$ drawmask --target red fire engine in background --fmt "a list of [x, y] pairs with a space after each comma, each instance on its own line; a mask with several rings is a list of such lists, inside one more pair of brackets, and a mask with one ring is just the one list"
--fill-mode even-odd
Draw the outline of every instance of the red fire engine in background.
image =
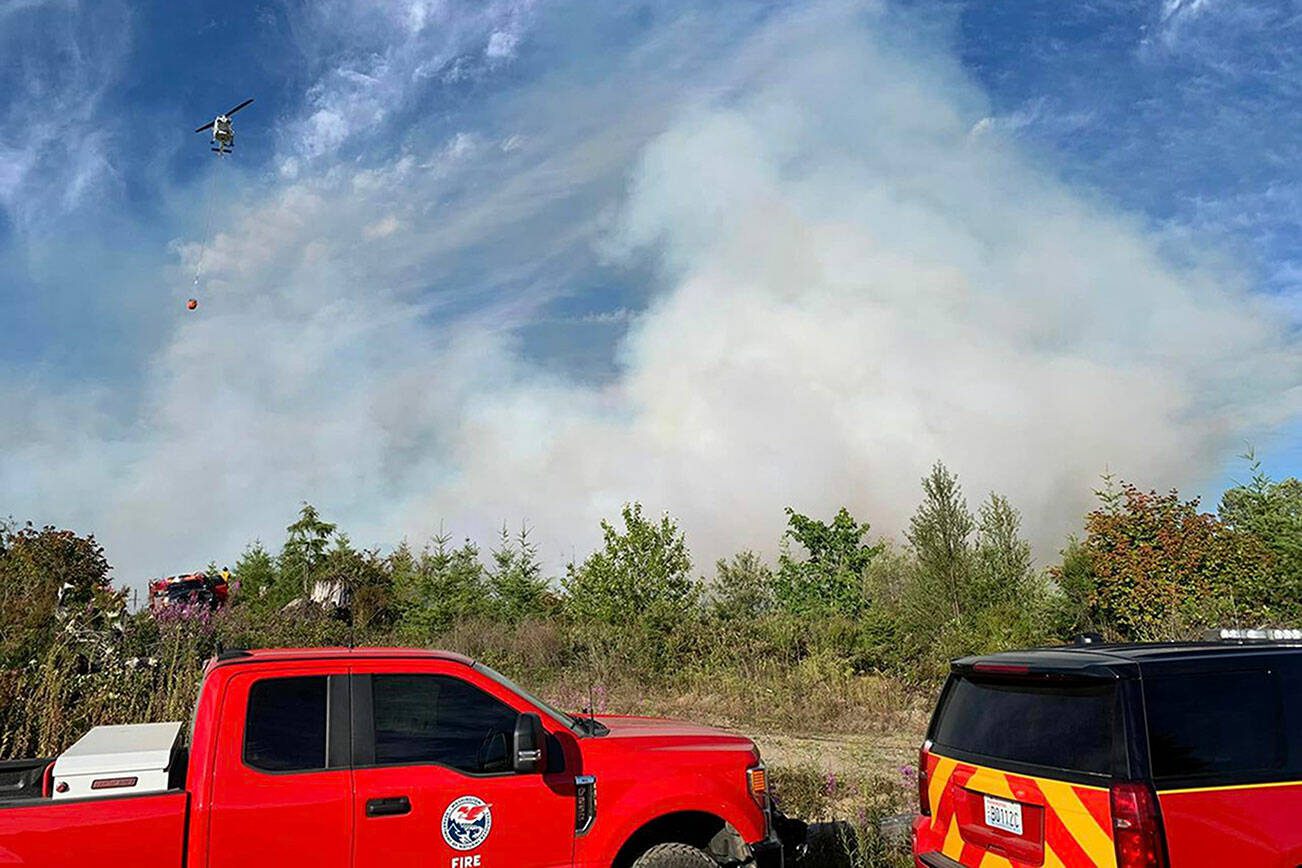
[[151, 610], [156, 611], [173, 606], [204, 606], [214, 610], [226, 605], [229, 596], [231, 575], [227, 567], [221, 570], [211, 573], [203, 571], [178, 575], [151, 581], [148, 587], [148, 603]]

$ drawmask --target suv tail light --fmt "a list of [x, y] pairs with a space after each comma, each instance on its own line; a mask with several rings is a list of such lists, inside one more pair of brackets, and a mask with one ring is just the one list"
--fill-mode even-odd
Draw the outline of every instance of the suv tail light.
[[1118, 868], [1168, 868], [1156, 797], [1149, 785], [1137, 782], [1117, 782], [1111, 787], [1110, 796], [1116, 855]]
[[917, 775], [919, 814], [923, 816], [931, 816], [931, 811], [929, 792], [928, 762], [930, 755], [930, 741], [926, 741], [919, 749]]

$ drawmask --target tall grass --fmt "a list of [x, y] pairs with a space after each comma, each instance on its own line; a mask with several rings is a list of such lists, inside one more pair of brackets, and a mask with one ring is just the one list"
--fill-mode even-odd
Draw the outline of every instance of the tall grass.
[[858, 733], [916, 729], [919, 711], [926, 704], [928, 691], [884, 675], [859, 673], [831, 648], [808, 650], [802, 656], [752, 634], [702, 625], [658, 637], [611, 630], [601, 633], [578, 629], [559, 618], [528, 618], [514, 625], [480, 619], [458, 621], [444, 631], [418, 636], [391, 629], [351, 630], [345, 622], [312, 609], [289, 615], [255, 615], [241, 607], [219, 612], [177, 610], [154, 616], [145, 612], [126, 617], [113, 630], [60, 632], [39, 657], [18, 668], [0, 669], [0, 757], [55, 754], [96, 724], [188, 718], [206, 661], [223, 648], [388, 644], [405, 644], [459, 651], [498, 669], [560, 705], [576, 709], [595, 703], [601, 711], [684, 716], [757, 731]]

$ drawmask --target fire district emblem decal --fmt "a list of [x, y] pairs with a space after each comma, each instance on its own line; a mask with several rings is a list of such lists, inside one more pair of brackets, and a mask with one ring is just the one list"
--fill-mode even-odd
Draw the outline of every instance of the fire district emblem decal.
[[492, 825], [491, 806], [475, 796], [463, 796], [450, 803], [442, 818], [442, 835], [448, 845], [458, 851], [467, 851], [477, 848], [488, 838]]

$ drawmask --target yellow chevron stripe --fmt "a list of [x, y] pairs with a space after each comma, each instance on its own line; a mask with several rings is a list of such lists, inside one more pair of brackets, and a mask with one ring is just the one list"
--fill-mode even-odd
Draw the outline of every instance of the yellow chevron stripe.
[[1066, 868], [1065, 864], [1061, 858], [1055, 853], [1046, 841], [1044, 848], [1044, 857], [1043, 868]]
[[1015, 800], [1007, 779], [1004, 773], [986, 768], [978, 767], [976, 772], [970, 777], [965, 786], [968, 789], [1011, 800]]
[[958, 861], [961, 855], [964, 844], [960, 831], [960, 825], [956, 818], [950, 823], [942, 848], [942, 853], [952, 859]]
[[1081, 801], [1071, 785], [1047, 779], [1035, 779], [1053, 811], [1079, 845], [1096, 865], [1115, 865], [1115, 849], [1112, 841]]
[[[941, 831], [937, 828], [940, 800], [957, 765], [956, 761], [945, 757], [940, 757], [929, 781], [928, 791], [932, 814], [932, 831]], [[951, 827], [956, 827], [956, 823], [951, 822]]]
[[979, 864], [979, 868], [1012, 868], [1012, 864], [1008, 859], [989, 852], [986, 852]]

